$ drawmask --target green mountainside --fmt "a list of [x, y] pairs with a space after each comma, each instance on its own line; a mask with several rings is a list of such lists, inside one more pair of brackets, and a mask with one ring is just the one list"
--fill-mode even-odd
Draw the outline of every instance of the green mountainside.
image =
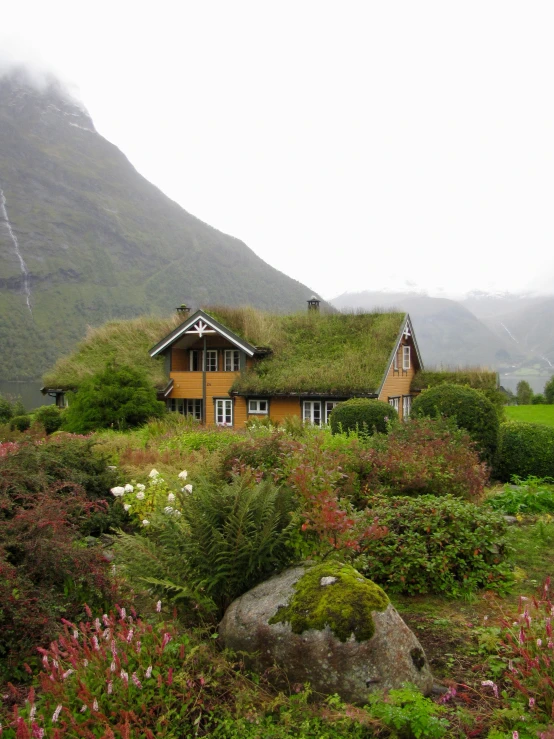
[[29, 85], [21, 73], [0, 79], [0, 347], [0, 379], [37, 379], [58, 357], [71, 351], [90, 325], [97, 326], [111, 319], [132, 318], [143, 314], [164, 315], [183, 302], [193, 308], [207, 303], [250, 304], [263, 309], [286, 312], [304, 309], [311, 290], [265, 263], [241, 241], [220, 232], [195, 218], [142, 177], [116, 147], [97, 133], [90, 117], [75, 101], [71, 101], [55, 82], [40, 92]]

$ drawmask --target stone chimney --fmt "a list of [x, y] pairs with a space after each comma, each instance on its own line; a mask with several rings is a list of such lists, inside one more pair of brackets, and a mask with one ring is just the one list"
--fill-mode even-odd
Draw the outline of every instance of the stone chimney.
[[319, 312], [320, 300], [314, 295], [312, 295], [310, 299], [307, 301], [308, 305], [308, 311], [314, 311]]

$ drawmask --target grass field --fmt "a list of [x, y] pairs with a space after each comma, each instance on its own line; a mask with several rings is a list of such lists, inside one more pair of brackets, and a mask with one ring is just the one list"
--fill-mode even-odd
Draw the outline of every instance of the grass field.
[[511, 420], [538, 423], [551, 426], [554, 426], [554, 405], [525, 405], [523, 406], [506, 406], [505, 409], [507, 419]]

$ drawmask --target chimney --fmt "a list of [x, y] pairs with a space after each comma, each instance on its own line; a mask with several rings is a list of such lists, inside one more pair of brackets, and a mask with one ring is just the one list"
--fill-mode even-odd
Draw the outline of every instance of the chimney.
[[182, 304], [176, 308], [176, 310], [179, 316], [184, 319], [187, 315], [189, 313], [189, 309], [187, 305], [183, 303], [184, 304]]
[[314, 295], [312, 295], [310, 299], [307, 301], [308, 305], [308, 311], [314, 311], [319, 312], [320, 300]]

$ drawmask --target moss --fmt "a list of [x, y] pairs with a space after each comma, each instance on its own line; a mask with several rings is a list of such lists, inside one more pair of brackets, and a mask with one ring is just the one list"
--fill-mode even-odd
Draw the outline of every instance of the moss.
[[[347, 641], [353, 634], [357, 641], [364, 641], [373, 637], [374, 627], [372, 612], [385, 610], [389, 604], [389, 599], [381, 588], [365, 578], [352, 567], [334, 562], [311, 566], [295, 585], [295, 592], [288, 606], [279, 609], [269, 622], [271, 624], [282, 622], [289, 622], [293, 632], [299, 634], [310, 629], [323, 630], [327, 625], [336, 637], [342, 641]], [[322, 578], [337, 578], [330, 584], [321, 584]]]

